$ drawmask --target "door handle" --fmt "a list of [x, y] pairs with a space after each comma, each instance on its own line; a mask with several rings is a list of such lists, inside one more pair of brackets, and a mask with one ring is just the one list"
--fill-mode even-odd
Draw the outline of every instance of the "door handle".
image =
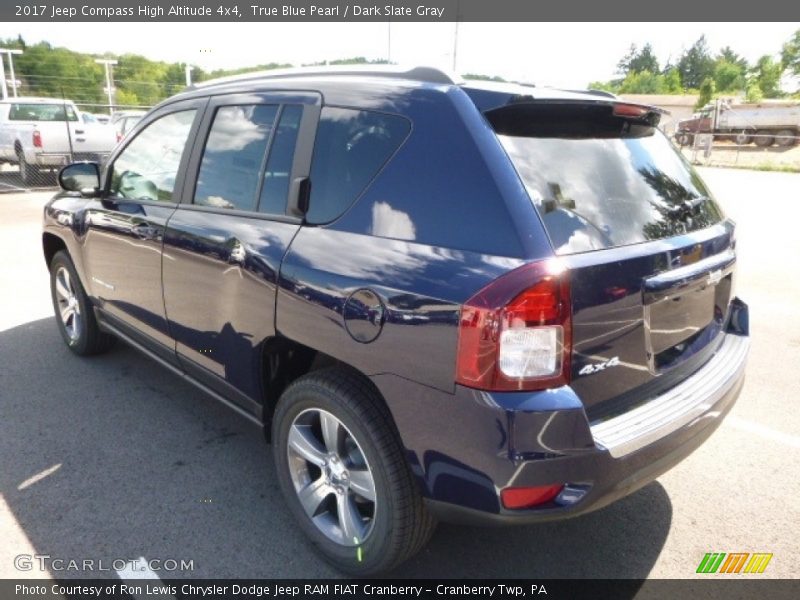
[[244, 247], [240, 241], [235, 240], [230, 252], [229, 258], [229, 262], [244, 265], [246, 257], [246, 251]]
[[144, 240], [152, 240], [157, 238], [159, 234], [159, 228], [153, 227], [146, 223], [142, 223], [133, 227], [131, 231], [132, 231], [137, 238]]
[[80, 130], [76, 129], [75, 132], [75, 134], [84, 134], [85, 132], [86, 131], [82, 129]]

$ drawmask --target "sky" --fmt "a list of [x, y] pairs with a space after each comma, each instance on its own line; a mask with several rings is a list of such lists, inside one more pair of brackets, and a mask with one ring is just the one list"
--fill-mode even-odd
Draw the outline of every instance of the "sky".
[[385, 23], [69, 23], [38, 23], [0, 24], [0, 38], [21, 34], [28, 44], [43, 41], [87, 53], [138, 53], [152, 59], [194, 64], [204, 69], [235, 68], [270, 62], [300, 64], [347, 57], [388, 58], [400, 64], [436, 66], [452, 70], [454, 49], [456, 55], [455, 72], [499, 75], [507, 79], [565, 88], [585, 87], [590, 81], [603, 81], [614, 77], [616, 64], [632, 44], [651, 43], [662, 65], [668, 60], [674, 61], [704, 33], [713, 52], [727, 45], [752, 62], [764, 54], [777, 55], [782, 45], [800, 26], [800, 22], [792, 23], [459, 23], [458, 44], [454, 44], [456, 24], [450, 23]]

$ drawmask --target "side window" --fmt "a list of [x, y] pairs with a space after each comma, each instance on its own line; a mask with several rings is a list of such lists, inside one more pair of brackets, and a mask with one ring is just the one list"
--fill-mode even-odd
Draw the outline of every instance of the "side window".
[[113, 163], [110, 191], [112, 196], [129, 199], [155, 200], [167, 202], [173, 201], [174, 186], [179, 166], [194, 118], [196, 111], [192, 109], [173, 113], [160, 118], [147, 126], [122, 152]]
[[374, 112], [330, 107], [324, 107], [321, 112], [311, 167], [311, 193], [306, 221], [313, 224], [330, 222], [342, 214], [362, 192], [389, 158], [406, 138], [410, 130], [410, 122], [403, 117]]
[[283, 107], [280, 118], [271, 147], [264, 178], [258, 210], [263, 213], [274, 214], [285, 214], [295, 148], [303, 110], [303, 106], [295, 105], [288, 105]]
[[254, 210], [263, 161], [277, 112], [278, 105], [239, 105], [220, 107], [217, 111], [206, 143], [198, 176], [194, 200], [195, 204], [220, 208], [244, 210]]

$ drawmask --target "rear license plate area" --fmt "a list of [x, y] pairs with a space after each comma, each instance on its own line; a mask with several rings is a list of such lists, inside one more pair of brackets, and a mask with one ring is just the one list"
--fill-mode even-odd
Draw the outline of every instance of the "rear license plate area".
[[712, 274], [690, 285], [674, 290], [668, 290], [656, 295], [646, 296], [644, 307], [645, 338], [649, 368], [655, 374], [666, 371], [692, 356], [714, 339], [724, 326], [731, 295], [732, 276], [729, 272], [725, 277], [716, 277]]

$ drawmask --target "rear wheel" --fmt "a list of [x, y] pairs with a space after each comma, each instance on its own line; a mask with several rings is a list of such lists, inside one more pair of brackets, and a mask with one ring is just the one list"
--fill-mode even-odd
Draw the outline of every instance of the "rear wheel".
[[20, 178], [25, 185], [31, 185], [36, 183], [35, 179], [39, 169], [36, 169], [32, 166], [28, 164], [23, 153], [21, 151], [18, 155], [18, 163]]
[[788, 129], [777, 131], [775, 138], [775, 143], [780, 147], [790, 147], [798, 143], [796, 138], [797, 134], [795, 131]]
[[314, 545], [336, 567], [348, 573], [365, 576], [391, 569], [418, 551], [428, 540], [436, 524], [425, 508], [404, 456], [403, 448], [391, 423], [389, 414], [374, 390], [356, 374], [340, 369], [326, 369], [309, 374], [297, 380], [282, 395], [272, 422], [275, 463], [282, 491], [298, 523]]
[[771, 131], [764, 130], [760, 130], [756, 132], [754, 139], [755, 144], [760, 147], [769, 147], [774, 143], [775, 139]]
[[55, 254], [50, 264], [51, 293], [54, 310], [60, 333], [65, 342], [72, 351], [80, 355], [91, 355], [106, 351], [113, 345], [115, 338], [103, 332], [99, 328], [90, 302], [81, 284], [69, 255], [64, 251], [60, 251]]

